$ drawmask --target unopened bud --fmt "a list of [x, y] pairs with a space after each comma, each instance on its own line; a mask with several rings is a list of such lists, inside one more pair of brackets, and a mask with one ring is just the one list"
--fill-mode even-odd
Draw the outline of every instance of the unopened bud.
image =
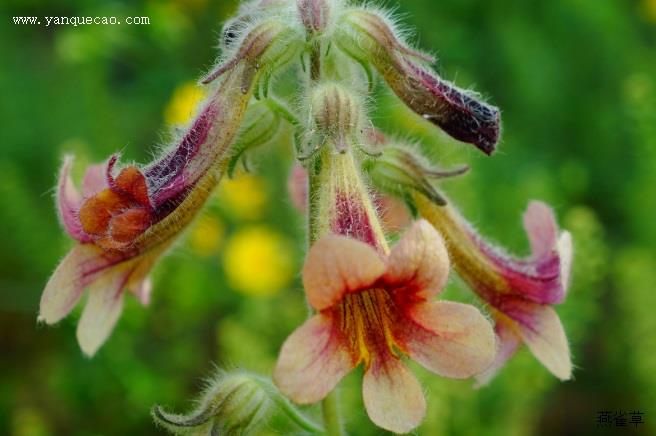
[[166, 412], [159, 406], [155, 406], [152, 411], [152, 415], [156, 423], [164, 427], [174, 434], [219, 435], [240, 435], [252, 433], [264, 423], [274, 404], [263, 382], [256, 376], [243, 372], [226, 372], [222, 371], [211, 381], [206, 391], [199, 402], [199, 406], [192, 412], [187, 415], [177, 415]]
[[309, 36], [317, 33], [321, 33], [325, 28], [330, 15], [330, 0], [297, 0], [298, 9], [301, 17], [301, 20], [307, 31]]
[[311, 105], [312, 115], [316, 124], [318, 131], [323, 137], [332, 141], [337, 149], [341, 152], [345, 151], [348, 147], [348, 143], [349, 137], [359, 132], [363, 117], [361, 111], [361, 105], [358, 98], [342, 86], [331, 83], [320, 86], [316, 88], [311, 97]]
[[[243, 75], [243, 87], [248, 87], [260, 70], [269, 73], [274, 69], [282, 66], [294, 57], [300, 49], [303, 42], [302, 37], [294, 27], [286, 24], [279, 19], [275, 18], [263, 22], [253, 27], [249, 27], [241, 22], [229, 22], [224, 32], [224, 46], [236, 46], [239, 40], [239, 47], [229, 60], [219, 65], [201, 81], [206, 84], [211, 82], [223, 74], [243, 63], [245, 64]], [[230, 43], [227, 43], [229, 37]]]
[[446, 205], [446, 201], [432, 185], [429, 179], [437, 179], [455, 176], [465, 173], [469, 168], [465, 166], [449, 171], [443, 171], [430, 167], [420, 155], [405, 147], [389, 146], [382, 150], [380, 157], [368, 161], [363, 165], [376, 187], [388, 193], [404, 197], [411, 191], [418, 191], [438, 205]]
[[495, 149], [500, 133], [500, 114], [498, 109], [481, 101], [474, 93], [463, 90], [443, 79], [422, 64], [431, 63], [434, 59], [408, 47], [401, 39], [398, 32], [384, 15], [374, 10], [354, 9], [343, 15], [336, 37], [337, 45], [347, 54], [360, 63], [373, 65], [400, 99], [405, 102], [407, 106], [457, 140], [473, 144], [487, 154], [491, 154]]

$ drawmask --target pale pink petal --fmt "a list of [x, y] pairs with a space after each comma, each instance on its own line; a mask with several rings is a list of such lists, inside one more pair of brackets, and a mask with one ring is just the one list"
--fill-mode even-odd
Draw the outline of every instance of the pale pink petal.
[[128, 288], [136, 297], [143, 306], [147, 306], [150, 304], [152, 289], [152, 281], [150, 277], [146, 277], [138, 281], [132, 281], [128, 284]]
[[561, 321], [552, 306], [538, 304], [524, 300], [509, 300], [504, 303], [503, 313], [516, 321], [518, 333], [534, 355], [548, 370], [561, 380], [567, 380], [571, 378], [572, 367], [568, 342]]
[[86, 170], [83, 178], [82, 187], [82, 193], [85, 198], [87, 198], [96, 194], [102, 190], [108, 187], [107, 180], [107, 163], [102, 163], [100, 164], [90, 165]]
[[491, 366], [482, 373], [476, 376], [476, 387], [481, 387], [486, 385], [495, 377], [498, 372], [515, 353], [521, 343], [521, 339], [513, 329], [509, 321], [498, 320], [495, 326], [495, 330], [498, 341], [498, 350], [494, 361]]
[[398, 358], [390, 356], [377, 357], [372, 360], [371, 365], [365, 372], [363, 382], [363, 398], [366, 410], [371, 420], [379, 427], [397, 433], [406, 433], [411, 431], [420, 424], [426, 414], [426, 404], [422, 389], [416, 378]]
[[496, 340], [491, 323], [473, 306], [460, 303], [440, 301], [441, 302], [422, 303], [408, 309], [408, 319], [396, 327], [395, 336], [410, 357], [429, 370], [445, 377], [458, 378], [467, 378], [482, 372], [492, 364], [496, 353]]
[[169, 244], [163, 244], [157, 248], [149, 251], [142, 255], [134, 265], [127, 287], [130, 291], [139, 301], [144, 306], [149, 305], [152, 291], [152, 282], [149, 276], [150, 272], [162, 253], [166, 250]]
[[63, 318], [71, 311], [78, 301], [86, 284], [85, 273], [91, 265], [104, 263], [101, 257], [102, 250], [91, 244], [76, 244], [60, 263], [50, 278], [41, 297], [39, 319], [49, 324], [54, 324]]
[[303, 270], [303, 282], [308, 300], [311, 306], [320, 311], [330, 307], [341, 299], [345, 293], [352, 292], [367, 288], [377, 281], [383, 274], [386, 268], [384, 261], [372, 246], [347, 237], [331, 235], [322, 238], [312, 246], [307, 256]]
[[344, 345], [338, 329], [335, 328], [333, 318], [323, 314], [318, 314], [309, 319], [288, 338], [283, 345], [273, 375], [273, 379], [280, 391], [297, 403], [304, 404], [314, 403], [324, 398], [355, 365], [355, 360]]
[[555, 249], [558, 236], [558, 228], [554, 214], [551, 208], [545, 203], [538, 201], [531, 201], [524, 215], [524, 225], [530, 242], [532, 254], [535, 259], [539, 259], [543, 256], [551, 254]]
[[89, 296], [77, 327], [77, 337], [81, 350], [89, 357], [93, 356], [110, 335], [122, 311], [124, 290], [132, 269], [125, 266], [101, 277], [92, 284], [89, 289]]
[[561, 285], [565, 296], [569, 288], [573, 253], [573, 247], [571, 235], [568, 231], [562, 232], [558, 241], [558, 250], [560, 261], [560, 271]]
[[388, 268], [383, 279], [392, 286], [400, 286], [410, 293], [417, 293], [424, 298], [436, 295], [441, 291], [447, 281], [449, 269], [449, 260], [447, 250], [442, 236], [425, 220], [421, 219], [414, 223], [393, 249], [388, 259]]
[[73, 161], [73, 157], [69, 155], [64, 158], [64, 162], [60, 171], [57, 194], [57, 203], [60, 219], [64, 228], [69, 235], [80, 242], [87, 242], [91, 239], [83, 232], [79, 219], [78, 214], [80, 206], [81, 198], [79, 193], [75, 187], [70, 176], [70, 171]]

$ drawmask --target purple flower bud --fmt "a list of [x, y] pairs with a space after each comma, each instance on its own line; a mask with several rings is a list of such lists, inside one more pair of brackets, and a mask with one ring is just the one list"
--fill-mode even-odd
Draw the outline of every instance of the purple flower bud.
[[383, 15], [375, 11], [358, 9], [347, 12], [343, 17], [336, 38], [338, 46], [349, 55], [361, 63], [372, 64], [378, 71], [395, 93], [415, 112], [439, 127], [455, 139], [473, 144], [487, 154], [491, 154], [495, 149], [500, 133], [500, 116], [499, 109], [481, 101], [471, 92], [465, 91], [442, 79], [422, 64], [432, 62], [431, 58], [407, 47], [396, 34], [399, 34]]

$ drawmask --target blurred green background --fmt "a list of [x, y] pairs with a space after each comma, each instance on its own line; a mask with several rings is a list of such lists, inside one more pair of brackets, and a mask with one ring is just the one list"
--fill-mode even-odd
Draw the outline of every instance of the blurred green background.
[[[155, 270], [153, 304], [145, 310], [132, 298], [111, 338], [92, 361], [83, 357], [74, 338], [79, 309], [53, 329], [36, 324], [38, 301], [47, 277], [72, 244], [58, 226], [52, 198], [57, 169], [64, 153], [76, 153], [76, 175], [86, 166], [122, 149], [127, 160], [146, 162], [166, 135], [168, 126], [185, 122], [202, 93], [193, 83], [213, 63], [221, 23], [236, 8], [235, 1], [90, 1], [3, 0], [0, 9], [0, 434], [25, 435], [157, 434], [148, 410], [156, 402], [179, 412], [188, 409], [214, 365], [240, 366], [269, 375], [281, 342], [306, 316], [299, 274], [304, 244], [303, 221], [286, 197], [286, 179], [291, 159], [289, 149], [282, 143], [258, 160], [255, 171], [223, 185], [197, 224]], [[415, 368], [425, 384], [430, 409], [418, 435], [656, 434], [656, 115], [656, 0], [410, 0], [389, 2], [417, 32], [418, 46], [432, 50], [441, 58], [437, 70], [460, 85], [478, 90], [503, 109], [504, 133], [499, 152], [492, 159], [449, 139], [404, 109], [396, 99], [382, 91], [374, 121], [387, 131], [422, 141], [442, 163], [470, 163], [470, 175], [444, 184], [445, 189], [484, 234], [521, 254], [528, 250], [519, 218], [529, 199], [543, 199], [555, 207], [562, 226], [573, 233], [576, 251], [573, 282], [567, 302], [558, 308], [571, 342], [576, 369], [575, 380], [560, 384], [523, 348], [487, 389], [473, 390], [470, 382], [441, 379]], [[56, 27], [13, 25], [11, 16], [149, 16], [151, 25]], [[381, 434], [368, 420], [361, 404], [358, 372], [341, 384], [347, 424], [353, 435]], [[645, 424], [637, 428], [596, 428], [597, 411], [643, 411]], [[475, 302], [454, 276], [445, 298]], [[286, 434], [294, 429], [279, 418], [266, 429], [266, 434]]]

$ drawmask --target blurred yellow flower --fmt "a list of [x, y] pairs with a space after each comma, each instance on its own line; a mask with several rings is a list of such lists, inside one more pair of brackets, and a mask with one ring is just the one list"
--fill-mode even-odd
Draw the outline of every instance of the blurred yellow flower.
[[225, 228], [223, 223], [216, 217], [208, 215], [204, 215], [198, 219], [197, 223], [192, 228], [189, 238], [189, 242], [192, 250], [197, 254], [201, 256], [209, 256], [217, 252], [223, 241], [225, 233]]
[[289, 284], [294, 274], [293, 263], [293, 252], [288, 242], [279, 234], [272, 229], [265, 226], [252, 226], [238, 231], [227, 243], [224, 254], [224, 267], [228, 281], [233, 288], [248, 295], [257, 296], [269, 296], [277, 293]]
[[193, 116], [198, 105], [205, 98], [205, 90], [193, 82], [186, 82], [176, 88], [171, 99], [165, 109], [164, 116], [166, 123], [174, 125], [179, 125], [187, 123]]
[[241, 174], [232, 179], [224, 179], [219, 186], [219, 203], [225, 208], [227, 212], [238, 218], [243, 219], [255, 220], [261, 217], [267, 202], [267, 195], [264, 181], [261, 177], [250, 174]]

